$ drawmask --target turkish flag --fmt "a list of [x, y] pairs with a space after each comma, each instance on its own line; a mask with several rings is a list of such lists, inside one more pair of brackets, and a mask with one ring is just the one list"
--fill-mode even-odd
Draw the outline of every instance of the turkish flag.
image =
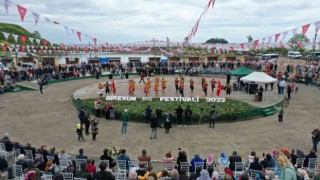
[[116, 94], [116, 89], [114, 80], [112, 80], [112, 84], [111, 85], [113, 93], [114, 94]]
[[24, 21], [24, 18], [27, 12], [27, 9], [19, 5], [17, 5], [18, 11], [20, 15], [22, 22]]
[[47, 42], [48, 41], [44, 40], [43, 41], [44, 46], [47, 46]]
[[20, 37], [22, 41], [24, 45], [26, 41], [26, 36], [20, 36]]

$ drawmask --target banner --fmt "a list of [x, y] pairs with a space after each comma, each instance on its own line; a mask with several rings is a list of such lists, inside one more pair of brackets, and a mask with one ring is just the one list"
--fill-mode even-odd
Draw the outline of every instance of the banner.
[[308, 29], [310, 25], [311, 24], [305, 24], [307, 25], [303, 25], [302, 28], [302, 35], [305, 35], [308, 30]]
[[24, 18], [27, 12], [27, 9], [19, 5], [17, 5], [18, 11], [20, 15], [22, 22], [24, 21]]

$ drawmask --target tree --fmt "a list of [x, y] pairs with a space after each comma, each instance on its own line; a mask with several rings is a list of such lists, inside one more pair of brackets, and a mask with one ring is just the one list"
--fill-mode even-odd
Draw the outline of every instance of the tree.
[[288, 42], [289, 45], [291, 50], [298, 51], [304, 51], [305, 47], [304, 49], [305, 45], [309, 42], [309, 38], [308, 40], [307, 36], [301, 34], [297, 34], [293, 36]]
[[253, 39], [251, 35], [248, 35], [247, 38], [248, 40], [249, 49], [250, 51], [251, 47]]
[[209, 43], [214, 44], [218, 43], [219, 44], [226, 44], [229, 42], [223, 38], [212, 38], [208, 40], [204, 43]]
[[33, 33], [37, 38], [41, 38], [41, 34], [37, 31], [33, 31], [35, 32]]

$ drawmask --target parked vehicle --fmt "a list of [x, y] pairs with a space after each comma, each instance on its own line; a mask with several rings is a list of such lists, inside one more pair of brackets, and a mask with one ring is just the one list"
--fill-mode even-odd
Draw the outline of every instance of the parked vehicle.
[[36, 68], [36, 64], [32, 63], [22, 63], [21, 66], [23, 68]]
[[274, 63], [278, 61], [278, 59], [279, 55], [277, 54], [265, 54], [262, 56], [262, 60], [260, 60], [264, 63]]
[[288, 54], [288, 58], [293, 59], [301, 59], [302, 57], [301, 53], [297, 51], [289, 51]]
[[8, 71], [9, 70], [4, 64], [0, 62], [0, 71], [3, 70]]

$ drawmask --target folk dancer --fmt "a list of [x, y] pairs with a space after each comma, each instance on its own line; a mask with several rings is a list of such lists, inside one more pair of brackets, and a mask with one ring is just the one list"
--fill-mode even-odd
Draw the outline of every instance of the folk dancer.
[[145, 83], [144, 86], [144, 93], [147, 97], [149, 93], [149, 87], [147, 83]]
[[190, 80], [190, 88], [192, 93], [193, 93], [194, 87], [194, 81], [192, 77]]
[[150, 78], [147, 78], [147, 83], [149, 90], [152, 86], [152, 83]]
[[208, 84], [206, 81], [204, 81], [203, 86], [203, 90], [205, 94], [205, 96], [207, 96], [207, 92]]
[[159, 82], [156, 81], [154, 87], [154, 91], [156, 92], [156, 96], [158, 94], [159, 86]]
[[182, 97], [184, 97], [184, 81], [180, 80], [182, 81], [180, 81], [179, 92]]
[[179, 87], [179, 81], [177, 76], [175, 79], [175, 85], [176, 93], [178, 91]]
[[211, 85], [212, 92], [214, 92], [214, 89], [217, 82], [216, 82], [214, 78], [210, 81]]
[[201, 81], [202, 87], [203, 88], [204, 83], [206, 80], [204, 76], [204, 75], [201, 77]]
[[166, 82], [165, 78], [162, 78], [161, 85], [162, 83], [162, 91], [163, 93], [166, 88]]
[[110, 86], [109, 82], [106, 82], [104, 86], [105, 88], [105, 92], [106, 94], [110, 93], [110, 88], [111, 84]]

